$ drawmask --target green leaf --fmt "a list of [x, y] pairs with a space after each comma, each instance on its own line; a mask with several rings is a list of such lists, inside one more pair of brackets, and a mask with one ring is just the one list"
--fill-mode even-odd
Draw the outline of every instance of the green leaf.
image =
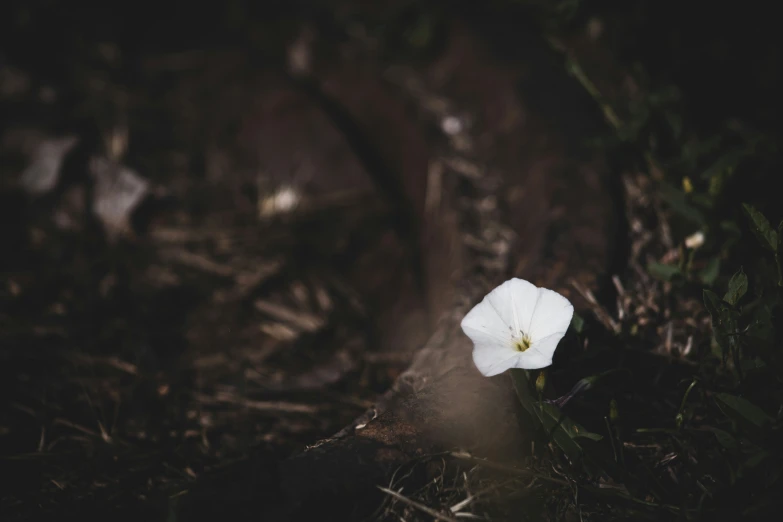
[[680, 268], [674, 265], [669, 265], [656, 262], [649, 262], [647, 268], [648, 272], [655, 278], [664, 281], [670, 281], [677, 276], [682, 275]]
[[722, 231], [733, 237], [738, 238], [742, 236], [742, 230], [738, 224], [734, 221], [729, 220], [725, 220], [720, 222], [719, 226]]
[[744, 358], [742, 361], [742, 368], [743, 372], [748, 373], [761, 370], [767, 368], [767, 364], [760, 358], [757, 357], [753, 358]]
[[719, 393], [715, 395], [718, 403], [724, 413], [731, 418], [735, 418], [739, 416], [757, 427], [762, 427], [773, 420], [766, 412], [746, 399], [725, 393]]
[[703, 292], [705, 306], [713, 319], [720, 319], [729, 309], [726, 303], [716, 294], [709, 289], [705, 289]]
[[535, 397], [532, 393], [530, 387], [528, 376], [525, 370], [516, 368], [512, 368], [509, 372], [511, 376], [513, 385], [517, 396], [524, 409], [532, 416], [535, 417], [534, 404], [537, 402]]
[[582, 455], [582, 449], [580, 445], [573, 440], [573, 438], [559, 422], [561, 416], [556, 407], [552, 406], [557, 412], [557, 416], [553, 418], [553, 414], [552, 410], [545, 407], [549, 405], [537, 403], [530, 392], [527, 375], [521, 370], [516, 371], [512, 370], [512, 376], [517, 395], [524, 408], [530, 413], [532, 418], [537, 420], [542, 429], [546, 432], [551, 441], [555, 443], [568, 457], [570, 460], [575, 461]]
[[720, 269], [720, 260], [718, 257], [714, 257], [709, 260], [707, 264], [699, 273], [699, 279], [706, 285], [712, 285], [718, 277]]
[[761, 244], [766, 248], [773, 252], [777, 252], [778, 248], [778, 233], [773, 229], [765, 216], [749, 204], [743, 203], [743, 208], [751, 223], [751, 228]]
[[512, 383], [518, 399], [524, 410], [520, 412], [521, 420], [525, 425], [537, 426], [539, 423], [534, 406], [536, 402], [536, 398], [532, 392], [527, 371], [522, 369], [513, 368], [509, 370], [509, 374], [512, 380]]
[[701, 174], [701, 179], [708, 179], [727, 174], [731, 174], [739, 163], [748, 153], [745, 148], [733, 150], [723, 155]]
[[688, 398], [693, 389], [699, 381], [695, 377], [686, 390], [681, 401], [681, 405], [675, 418], [677, 428], [680, 429], [684, 420], [684, 415]]
[[689, 203], [684, 192], [668, 184], [662, 183], [660, 187], [660, 196], [669, 206], [674, 211], [686, 219], [700, 226], [704, 226], [706, 221], [703, 214], [696, 208]]
[[571, 390], [557, 399], [546, 401], [560, 408], [564, 407], [571, 400], [575, 397], [593, 388], [598, 382], [611, 375], [619, 373], [626, 373], [630, 375], [631, 372], [627, 369], [616, 369], [618, 368], [608, 370], [600, 374], [594, 375], [580, 379], [572, 388]]
[[537, 406], [545, 426], [551, 429], [557, 426], [572, 438], [581, 437], [596, 441], [602, 440], [604, 436], [590, 432], [580, 425], [563, 414], [554, 404], [543, 402], [538, 402]]
[[728, 249], [734, 245], [735, 243], [739, 241], [742, 235], [742, 230], [736, 222], [732, 221], [722, 221], [719, 226], [722, 232], [723, 231], [726, 238], [724, 241], [724, 249]]
[[775, 331], [772, 312], [769, 306], [765, 304], [760, 304], [754, 311], [748, 329], [748, 335], [764, 345], [769, 345], [773, 340]]
[[528, 374], [523, 370], [513, 368], [510, 372], [517, 395], [524, 409], [536, 419], [553, 442], [573, 461], [579, 459], [583, 453], [582, 447], [573, 439], [581, 437], [597, 441], [602, 439], [602, 436], [590, 432], [564, 415], [554, 404], [537, 401], [531, 391]]
[[751, 469], [768, 460], [771, 455], [771, 453], [766, 450], [760, 449], [751, 454], [746, 460], [744, 465], [748, 468]]
[[408, 43], [411, 47], [419, 49], [426, 48], [431, 41], [433, 36], [433, 32], [436, 21], [425, 14], [422, 15], [418, 16], [414, 22], [405, 32], [405, 37]]
[[542, 426], [552, 440], [572, 461], [576, 461], [582, 454], [582, 448], [574, 439], [575, 433], [572, 426], [567, 426], [567, 420], [554, 405], [543, 403], [537, 403], [534, 408], [536, 415]]
[[664, 117], [668, 124], [671, 129], [673, 137], [677, 140], [682, 135], [683, 127], [683, 120], [681, 115], [673, 111], [664, 111]]
[[703, 193], [695, 193], [691, 195], [692, 201], [697, 204], [704, 208], [710, 209], [714, 207], [715, 203], [713, 197]]
[[746, 294], [748, 287], [748, 279], [741, 266], [739, 271], [733, 275], [729, 283], [728, 290], [722, 299], [732, 305], [736, 305], [742, 297]]
[[584, 325], [584, 320], [579, 314], [575, 313], [574, 314], [571, 323], [572, 328], [578, 333], [582, 333]]
[[717, 135], [704, 140], [690, 140], [684, 143], [681, 148], [681, 156], [692, 168], [688, 170], [695, 168], [700, 159], [706, 156], [714, 156], [721, 148], [721, 137]]
[[763, 362], [767, 367], [772, 369], [779, 374], [783, 374], [783, 355], [780, 351], [775, 349], [775, 324], [773, 320], [773, 313], [769, 304], [761, 303], [752, 310], [752, 312], [747, 330], [747, 336], [749, 345], [753, 347], [755, 353]]
[[723, 447], [727, 449], [733, 449], [737, 448], [737, 441], [733, 435], [723, 430], [717, 428], [711, 427], [706, 427], [705, 429], [714, 433], [719, 444]]
[[721, 348], [724, 361], [729, 353], [736, 355], [738, 354], [739, 344], [737, 333], [737, 321], [739, 317], [739, 313], [733, 309], [715, 293], [710, 290], [705, 289], [703, 293], [705, 306], [711, 315], [713, 332], [715, 340]]

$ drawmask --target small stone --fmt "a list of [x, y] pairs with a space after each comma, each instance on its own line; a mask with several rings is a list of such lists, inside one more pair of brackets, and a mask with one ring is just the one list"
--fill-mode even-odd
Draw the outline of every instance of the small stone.
[[40, 143], [33, 154], [32, 162], [22, 173], [20, 179], [20, 186], [31, 195], [42, 195], [50, 191], [56, 186], [60, 176], [64, 159], [79, 141], [77, 137], [68, 136], [61, 138], [47, 139]]
[[451, 136], [453, 136], [462, 132], [464, 127], [462, 121], [458, 118], [454, 116], [447, 116], [442, 120], [441, 124], [441, 128], [443, 132]]

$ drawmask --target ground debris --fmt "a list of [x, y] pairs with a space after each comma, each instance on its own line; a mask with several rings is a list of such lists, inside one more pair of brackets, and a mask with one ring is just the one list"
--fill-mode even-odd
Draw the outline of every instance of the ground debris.
[[40, 196], [53, 190], [59, 181], [66, 156], [72, 151], [79, 141], [79, 137], [73, 136], [46, 139], [37, 146], [31, 158], [29, 166], [22, 172], [19, 182], [22, 188], [28, 193], [34, 196]]

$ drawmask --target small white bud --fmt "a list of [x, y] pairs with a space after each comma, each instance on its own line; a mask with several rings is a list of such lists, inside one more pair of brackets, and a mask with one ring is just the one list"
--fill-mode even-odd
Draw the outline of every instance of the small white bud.
[[685, 243], [686, 247], [690, 249], [696, 249], [700, 247], [704, 244], [705, 238], [703, 232], [699, 231], [686, 238]]

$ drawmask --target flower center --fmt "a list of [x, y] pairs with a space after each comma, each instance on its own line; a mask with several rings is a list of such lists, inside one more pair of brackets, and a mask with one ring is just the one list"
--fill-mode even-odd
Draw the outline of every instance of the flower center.
[[531, 344], [531, 340], [529, 336], [524, 334], [519, 338], [514, 340], [514, 348], [516, 351], [523, 352], [530, 348]]

